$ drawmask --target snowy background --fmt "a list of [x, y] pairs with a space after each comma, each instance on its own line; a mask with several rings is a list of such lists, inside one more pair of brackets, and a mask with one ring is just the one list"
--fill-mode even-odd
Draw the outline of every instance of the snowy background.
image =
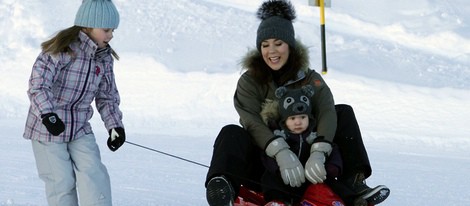
[[[403, 0], [385, 1], [363, 0], [333, 1], [332, 8], [326, 9], [327, 52], [329, 71], [324, 77], [334, 93], [336, 102], [353, 105], [358, 119], [373, 168], [373, 174], [368, 180], [369, 185], [386, 184], [391, 190], [391, 196], [382, 205], [470, 205], [469, 186], [470, 154], [470, 5], [467, 0]], [[259, 23], [254, 14], [262, 0], [160, 0], [156, 1], [114, 0], [121, 15], [121, 23], [111, 43], [122, 59], [114, 64], [120, 91], [128, 140], [132, 142], [208, 165], [211, 157], [213, 142], [221, 127], [227, 124], [239, 122], [232, 104], [232, 95], [241, 72], [239, 64], [241, 57], [254, 46], [256, 29]], [[43, 183], [38, 177], [30, 142], [21, 138], [29, 102], [26, 95], [27, 83], [33, 63], [39, 52], [40, 44], [59, 30], [71, 26], [81, 0], [68, 1], [50, 0], [0, 0], [0, 205], [37, 206], [46, 205]], [[114, 205], [206, 205], [204, 182], [207, 168], [127, 144], [114, 153], [106, 148], [107, 134], [97, 112], [92, 122], [103, 160], [111, 176]], [[321, 70], [320, 50], [319, 8], [307, 6], [307, 1], [293, 0], [298, 17], [295, 22], [296, 36], [310, 48], [312, 69]]]

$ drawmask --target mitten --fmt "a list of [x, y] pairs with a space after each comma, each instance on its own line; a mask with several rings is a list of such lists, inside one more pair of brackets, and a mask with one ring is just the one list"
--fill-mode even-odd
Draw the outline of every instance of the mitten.
[[109, 130], [109, 135], [110, 135], [107, 141], [107, 145], [110, 150], [114, 152], [115, 151], [124, 144], [126, 138], [125, 137], [125, 133], [124, 128], [120, 127], [118, 127]]
[[65, 130], [65, 126], [63, 122], [58, 116], [56, 113], [49, 113], [41, 115], [42, 121], [49, 133], [53, 134], [51, 135], [57, 136], [60, 134]]
[[305, 175], [308, 180], [314, 184], [321, 183], [326, 179], [326, 175], [327, 175], [325, 167], [325, 161], [327, 156], [331, 153], [332, 149], [332, 147], [330, 143], [326, 142], [315, 142], [311, 147], [310, 154], [311, 152], [310, 156], [305, 165]]
[[271, 157], [275, 158], [280, 170], [283, 181], [286, 185], [290, 185], [292, 187], [299, 187], [305, 182], [305, 178], [304, 169], [297, 156], [290, 150], [288, 145], [283, 138], [277, 138], [269, 143], [265, 150], [267, 155]]

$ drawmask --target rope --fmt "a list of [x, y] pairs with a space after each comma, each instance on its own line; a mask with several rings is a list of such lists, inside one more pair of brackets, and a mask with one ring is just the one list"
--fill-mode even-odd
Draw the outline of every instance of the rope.
[[[132, 145], [149, 150], [155, 152], [172, 157], [178, 159], [197, 165], [207, 168], [210, 168], [207, 165], [197, 162], [184, 158], [155, 149], [141, 145], [136, 143], [130, 142], [126, 140], [125, 142]], [[261, 186], [265, 186], [270, 187], [270, 186], [263, 184], [257, 181], [252, 180], [247, 178], [241, 177], [237, 175], [229, 173], [227, 173], [227, 174], [244, 180]], [[289, 191], [281, 190], [279, 190], [280, 192], [294, 196], [298, 197], [302, 197]]]
[[184, 158], [171, 154], [164, 152], [151, 148], [138, 144], [132, 142], [126, 141], [125, 141], [126, 143], [139, 147], [152, 151], [169, 156], [175, 158], [188, 162], [194, 164], [204, 167], [208, 168], [210, 167], [204, 164], [200, 163]]

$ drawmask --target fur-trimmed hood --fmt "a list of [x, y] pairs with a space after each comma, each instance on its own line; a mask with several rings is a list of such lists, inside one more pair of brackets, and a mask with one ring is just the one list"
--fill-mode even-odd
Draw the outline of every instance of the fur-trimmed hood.
[[262, 109], [260, 113], [260, 115], [262, 118], [263, 122], [267, 125], [271, 127], [274, 123], [275, 124], [277, 125], [280, 119], [279, 108], [279, 106], [278, 101], [269, 99], [266, 99], [264, 103], [262, 105]]
[[[242, 59], [241, 64], [242, 68], [247, 70], [249, 71], [257, 68], [257, 65], [259, 65], [264, 62], [263, 57], [262, 57], [260, 52], [255, 48], [254, 48], [249, 51], [246, 54]], [[296, 49], [294, 50], [294, 54], [299, 57], [297, 65], [303, 70], [307, 71], [308, 67], [309, 67], [310, 63], [308, 55], [308, 48], [301, 42], [297, 38], [296, 43]]]
[[[253, 48], [245, 54], [245, 55], [241, 60], [240, 64], [242, 69], [246, 70], [251, 73], [254, 78], [262, 82], [262, 83], [266, 83], [269, 79], [271, 70], [268, 65], [264, 62], [263, 57], [260, 51], [255, 48]], [[291, 52], [289, 58], [293, 62], [290, 62], [290, 67], [295, 71], [291, 71], [293, 76], [297, 75], [298, 71], [307, 71], [310, 65], [309, 56], [307, 47], [298, 40], [296, 40], [296, 45], [295, 49], [291, 48]]]

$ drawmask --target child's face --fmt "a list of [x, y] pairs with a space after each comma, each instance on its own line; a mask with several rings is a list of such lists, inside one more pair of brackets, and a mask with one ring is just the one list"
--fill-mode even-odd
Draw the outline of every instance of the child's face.
[[291, 132], [295, 134], [299, 134], [303, 132], [308, 128], [309, 124], [309, 120], [308, 115], [304, 114], [300, 115], [296, 115], [290, 116], [286, 119], [285, 123], [287, 127]]
[[113, 35], [114, 29], [110, 28], [90, 28], [85, 31], [88, 35], [98, 46], [98, 48], [102, 48], [106, 47], [113, 37]]

